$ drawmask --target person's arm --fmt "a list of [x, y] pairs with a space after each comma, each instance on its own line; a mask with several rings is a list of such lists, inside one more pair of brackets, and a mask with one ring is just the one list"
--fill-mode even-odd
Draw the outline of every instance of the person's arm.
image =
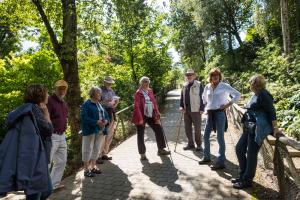
[[143, 116], [141, 112], [140, 105], [141, 107], [141, 101], [139, 97], [139, 93], [137, 92], [136, 91], [134, 98], [134, 118], [135, 116], [138, 120], [137, 125], [142, 125], [144, 122], [142, 116]]
[[241, 93], [234, 88], [229, 85], [230, 84], [225, 84], [225, 89], [226, 91], [232, 98], [228, 103], [222, 106], [221, 105], [221, 109], [225, 109], [229, 107], [234, 103], [238, 103], [237, 102], [239, 99], [241, 95]]
[[200, 113], [203, 113], [204, 111], [205, 106], [204, 103], [203, 99], [202, 95], [203, 97], [204, 88], [202, 84], [200, 82], [200, 90], [199, 94], [200, 96]]
[[80, 112], [81, 117], [81, 121], [82, 119], [83, 123], [89, 124], [87, 125], [96, 125], [98, 124], [98, 120], [91, 118], [88, 113], [88, 109], [90, 109], [86, 103], [84, 103], [81, 108], [81, 114]]
[[207, 103], [207, 94], [208, 86], [207, 84], [204, 88], [204, 90], [202, 96], [202, 100], [204, 105], [208, 104]]

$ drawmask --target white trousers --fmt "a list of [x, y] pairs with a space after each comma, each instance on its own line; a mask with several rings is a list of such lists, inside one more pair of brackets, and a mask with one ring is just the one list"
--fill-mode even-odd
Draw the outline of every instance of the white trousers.
[[101, 131], [101, 133], [89, 135], [87, 136], [82, 136], [82, 160], [83, 162], [87, 162], [91, 160], [97, 160], [100, 150], [103, 145], [104, 137], [103, 133]]
[[67, 147], [66, 138], [65, 134], [60, 135], [56, 134], [52, 134], [52, 147], [51, 151], [50, 158], [52, 165], [51, 172], [50, 177], [51, 175], [52, 184], [54, 189], [59, 186], [60, 183], [62, 178], [63, 174], [67, 161]]

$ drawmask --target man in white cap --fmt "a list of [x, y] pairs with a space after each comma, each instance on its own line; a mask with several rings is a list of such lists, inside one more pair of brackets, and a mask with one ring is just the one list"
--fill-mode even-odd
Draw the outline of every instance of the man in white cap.
[[67, 128], [68, 109], [66, 104], [64, 98], [67, 92], [68, 86], [67, 82], [63, 80], [58, 80], [55, 84], [55, 90], [53, 95], [49, 96], [47, 107], [48, 107], [50, 118], [54, 128], [54, 132], [51, 139], [52, 141], [52, 147], [50, 157], [51, 163], [53, 164], [51, 170], [51, 178], [54, 191], [65, 187], [60, 184], [66, 164], [67, 160], [67, 146], [65, 132]]
[[[202, 94], [204, 89], [202, 84], [196, 80], [196, 75], [193, 69], [188, 69], [185, 75], [186, 77], [186, 83], [184, 83], [181, 94], [180, 103], [180, 109], [182, 113], [183, 111], [184, 117], [185, 130], [188, 140], [188, 145], [182, 149], [187, 150], [191, 150], [195, 149], [195, 142], [197, 146], [195, 151], [202, 151], [201, 140], [201, 115], [204, 110], [204, 106], [202, 98]], [[192, 133], [193, 128], [192, 125], [194, 125], [194, 138]], [[194, 139], [195, 136], [195, 141]]]
[[113, 92], [112, 86], [115, 82], [111, 76], [106, 76], [103, 81], [104, 85], [100, 88], [102, 89], [101, 104], [102, 104], [109, 115], [110, 120], [110, 124], [108, 128], [108, 132], [102, 145], [100, 152], [100, 156], [96, 163], [100, 164], [103, 163], [103, 160], [110, 160], [113, 158], [108, 156], [109, 148], [113, 138], [116, 118], [115, 111], [115, 110], [119, 102], [119, 98], [114, 91]]

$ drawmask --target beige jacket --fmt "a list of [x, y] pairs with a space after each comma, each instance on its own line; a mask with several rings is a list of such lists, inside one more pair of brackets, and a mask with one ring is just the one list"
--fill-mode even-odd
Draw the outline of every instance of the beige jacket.
[[[190, 89], [190, 98], [191, 112], [196, 112], [203, 111], [204, 109], [204, 105], [202, 99], [203, 87], [200, 82], [195, 80], [193, 84]], [[181, 97], [183, 101], [182, 100], [183, 104], [185, 110], [186, 109], [185, 96], [186, 87], [187, 87], [189, 83], [187, 81], [183, 86], [182, 92], [182, 96]]]

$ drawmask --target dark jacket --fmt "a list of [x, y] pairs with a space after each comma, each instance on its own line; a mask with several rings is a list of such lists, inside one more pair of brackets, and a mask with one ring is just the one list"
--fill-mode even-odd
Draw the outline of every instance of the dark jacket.
[[6, 126], [8, 131], [3, 141], [0, 146], [0, 193], [24, 190], [26, 195], [34, 194], [40, 192], [47, 191], [48, 189], [49, 178], [48, 166], [45, 149], [39, 131], [35, 118], [32, 111], [34, 104], [26, 103], [9, 113], [6, 122]]
[[[97, 134], [100, 132], [99, 131], [103, 130], [104, 135], [107, 135], [107, 129], [109, 124], [108, 124], [104, 127], [100, 127], [97, 123], [97, 122], [100, 118], [99, 115], [99, 111], [96, 104], [94, 103], [89, 99], [81, 106], [81, 121], [82, 135], [85, 136], [93, 134]], [[102, 119], [110, 121], [108, 114], [104, 108], [103, 107], [103, 112]]]

